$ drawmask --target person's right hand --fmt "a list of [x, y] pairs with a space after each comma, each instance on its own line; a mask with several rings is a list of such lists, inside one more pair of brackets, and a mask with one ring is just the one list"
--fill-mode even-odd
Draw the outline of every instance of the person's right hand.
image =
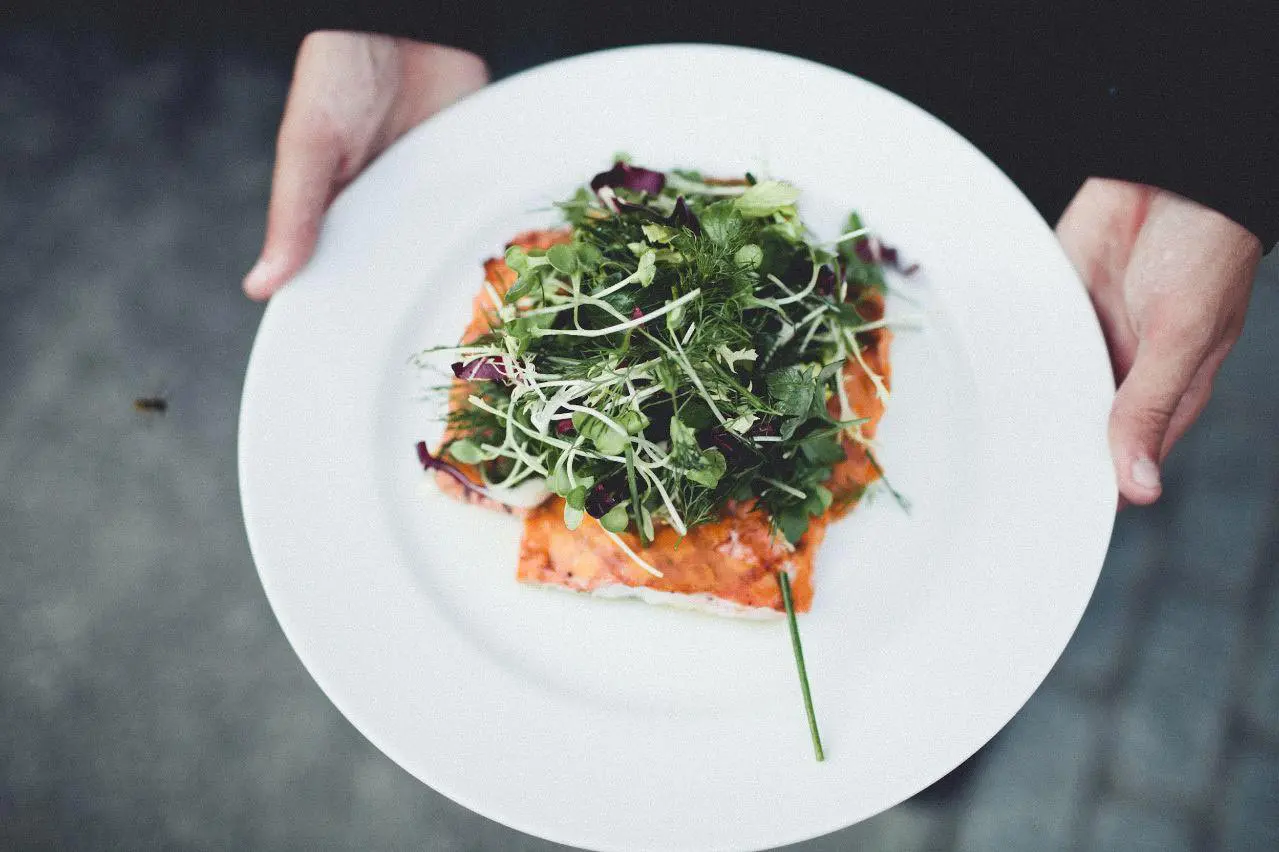
[[483, 61], [473, 54], [447, 47], [378, 35], [342, 32], [314, 32], [301, 43], [278, 139], [265, 242], [259, 260], [245, 278], [242, 286], [248, 297], [263, 301], [275, 293], [305, 264], [314, 249], [323, 215], [335, 196], [389, 145], [418, 123], [487, 83], [489, 74]]

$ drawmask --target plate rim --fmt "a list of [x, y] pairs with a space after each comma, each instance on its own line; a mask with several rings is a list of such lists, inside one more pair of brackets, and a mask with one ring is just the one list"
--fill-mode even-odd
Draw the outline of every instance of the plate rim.
[[[736, 45], [699, 42], [670, 42], [610, 48], [583, 53], [539, 65], [498, 80], [437, 114], [405, 135], [406, 140], [433, 126], [436, 117], [474, 107], [476, 99], [487, 100], [538, 76], [558, 73], [614, 56], [679, 52], [780, 58], [825, 73], [848, 77], [895, 102], [897, 108], [910, 111], [956, 139], [997, 174], [1031, 215], [1065, 262], [1069, 263], [1054, 236], [1051, 228], [1007, 174], [967, 138], [931, 113], [888, 89], [848, 71], [794, 54]], [[262, 521], [251, 517], [252, 496], [247, 492], [257, 475], [248, 468], [251, 460], [245, 452], [246, 436], [252, 429], [256, 403], [252, 397], [255, 381], [266, 368], [262, 366], [263, 340], [271, 327], [272, 317], [280, 315], [279, 303], [273, 301], [266, 309], [247, 362], [245, 383], [241, 395], [237, 434], [237, 478], [246, 535], [255, 566], [272, 611], [290, 645], [313, 680], [350, 724], [392, 761], [405, 768], [405, 762], [394, 756], [397, 748], [356, 720], [336, 697], [342, 690], [329, 681], [328, 673], [311, 664], [293, 617], [287, 614], [263, 566]], [[504, 813], [457, 790], [437, 775], [428, 782], [416, 770], [405, 771], [455, 803], [515, 830], [561, 843], [576, 844], [581, 840]], [[765, 846], [729, 845], [723, 849], [770, 849], [775, 845], [801, 842], [840, 830], [896, 806], [915, 794], [909, 794], [866, 816], [849, 820], [838, 818]], [[1029, 693], [982, 742], [938, 778], [944, 777], [981, 749], [1015, 717], [1038, 690], [1057, 662], [1084, 613], [1081, 608], [1053, 661]], [[1105, 352], [1101, 329], [1095, 323], [1090, 326], [1093, 347]], [[632, 845], [592, 845], [601, 850], [630, 850]], [[1101, 569], [1100, 560], [1084, 605], [1093, 594]], [[1114, 521], [1113, 512], [1104, 535], [1098, 537], [1109, 543]], [[1117, 503], [1117, 489], [1106, 499]], [[1113, 392], [1113, 377], [1108, 377], [1109, 391]], [[1087, 299], [1081, 284], [1079, 297]]]

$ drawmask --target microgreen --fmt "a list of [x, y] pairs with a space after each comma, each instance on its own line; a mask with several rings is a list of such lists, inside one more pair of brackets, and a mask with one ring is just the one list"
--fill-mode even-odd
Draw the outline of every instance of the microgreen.
[[[629, 530], [649, 542], [655, 522], [681, 530], [717, 518], [727, 500], [753, 499], [778, 532], [794, 543], [831, 503], [824, 484], [844, 455], [839, 436], [860, 421], [848, 406], [839, 371], [850, 361], [866, 367], [858, 337], [874, 331], [856, 308], [863, 292], [884, 286], [883, 267], [897, 261], [853, 213], [839, 240], [823, 246], [811, 238], [796, 210], [799, 190], [777, 180], [707, 181], [696, 171], [655, 172], [620, 160], [559, 206], [573, 229], [571, 242], [541, 250], [512, 247], [504, 259], [518, 277], [506, 293], [497, 323], [489, 333], [458, 349], [457, 375], [470, 381], [471, 403], [451, 415], [454, 438], [444, 451], [457, 462], [476, 465], [488, 484], [545, 476], [552, 491], [569, 499], [565, 520], [572, 527], [589, 513], [613, 533]], [[828, 404], [838, 406], [840, 420], [828, 415]]]

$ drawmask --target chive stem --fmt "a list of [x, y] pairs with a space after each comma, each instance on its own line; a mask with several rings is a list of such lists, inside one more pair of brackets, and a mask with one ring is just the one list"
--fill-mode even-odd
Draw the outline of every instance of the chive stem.
[[642, 518], [642, 508], [639, 500], [635, 468], [634, 448], [629, 442], [625, 450], [626, 456], [626, 466], [628, 489], [630, 494], [632, 514], [641, 548], [651, 543], [646, 536]]
[[818, 729], [803, 655], [803, 651], [792, 597], [789, 576], [786, 570], [782, 569], [776, 572], [788, 621], [790, 634], [795, 658], [809, 727], [816, 761], [820, 762], [824, 761], [824, 753]]

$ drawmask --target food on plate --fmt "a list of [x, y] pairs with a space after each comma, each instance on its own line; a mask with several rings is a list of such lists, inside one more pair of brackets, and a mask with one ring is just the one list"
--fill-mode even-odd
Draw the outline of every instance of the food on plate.
[[889, 395], [891, 334], [884, 317], [885, 270], [911, 271], [852, 214], [843, 233], [827, 244], [816, 240], [798, 216], [798, 189], [780, 180], [712, 179], [690, 171], [657, 172], [620, 161], [560, 206], [568, 227], [518, 234], [500, 259], [490, 259], [459, 345], [439, 348], [455, 356], [445, 439], [434, 453], [422, 442], [417, 453], [444, 491], [460, 499], [523, 517], [518, 581], [611, 597], [633, 597], [724, 614], [755, 617], [788, 614], [812, 722], [794, 613], [809, 611], [813, 597], [813, 559], [828, 523], [849, 511], [882, 473], [872, 443]]

